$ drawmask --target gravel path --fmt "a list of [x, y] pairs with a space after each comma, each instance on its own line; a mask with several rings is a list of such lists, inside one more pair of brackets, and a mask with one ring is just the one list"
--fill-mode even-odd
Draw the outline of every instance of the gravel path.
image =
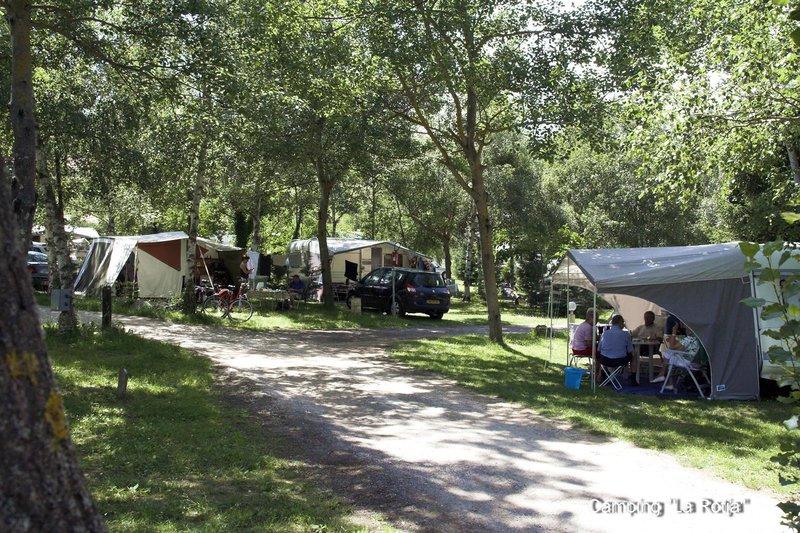
[[285, 444], [287, 454], [315, 465], [318, 480], [353, 502], [364, 514], [379, 512], [400, 529], [440, 531], [759, 531], [779, 531], [780, 514], [774, 496], [724, 482], [704, 472], [684, 467], [669, 455], [639, 448], [625, 442], [589, 436], [519, 406], [471, 392], [439, 376], [409, 369], [386, 356], [386, 346], [399, 339], [473, 332], [483, 328], [420, 328], [397, 330], [251, 332], [173, 324], [137, 317], [116, 317], [130, 330], [145, 337], [178, 344], [207, 356], [220, 367], [223, 381], [234, 390], [239, 402], [258, 415], [266, 430]]

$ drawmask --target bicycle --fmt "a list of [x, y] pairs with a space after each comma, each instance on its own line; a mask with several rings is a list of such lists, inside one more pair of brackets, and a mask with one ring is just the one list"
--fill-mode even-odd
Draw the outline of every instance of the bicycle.
[[238, 286], [229, 286], [220, 290], [214, 294], [207, 297], [203, 303], [202, 312], [206, 315], [221, 319], [226, 318], [235, 322], [244, 322], [250, 319], [253, 314], [253, 308], [246, 294], [246, 284], [243, 283]]

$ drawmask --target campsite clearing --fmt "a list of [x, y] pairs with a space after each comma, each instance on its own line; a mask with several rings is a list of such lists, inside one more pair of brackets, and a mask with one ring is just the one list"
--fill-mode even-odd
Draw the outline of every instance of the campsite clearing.
[[[100, 332], [90, 326], [71, 336], [47, 335], [47, 343], [59, 385], [63, 393], [72, 438], [78, 449], [93, 494], [110, 529], [118, 531], [270, 529], [275, 530], [328, 530], [347, 531], [360, 529], [347, 520], [352, 510], [331, 494], [308, 485], [309, 465], [276, 457], [275, 449], [282, 444], [259, 433], [259, 426], [246, 411], [232, 405], [214, 379], [211, 362], [184, 349], [117, 330]], [[116, 398], [116, 373], [124, 366], [131, 375], [126, 399]]]
[[[288, 329], [316, 330], [403, 328], [424, 325], [439, 327], [480, 326], [487, 323], [485, 306], [476, 302], [470, 303], [456, 302], [452, 304], [451, 309], [441, 320], [435, 320], [423, 315], [409, 315], [405, 317], [394, 317], [371, 311], [355, 314], [340, 305], [329, 311], [316, 302], [309, 302], [303, 308], [286, 311], [257, 311], [249, 321], [240, 323], [214, 319], [201, 314], [187, 316], [178, 311], [169, 311], [157, 304], [152, 305], [115, 297], [113, 301], [113, 313], [118, 315], [139, 316], [167, 320], [172, 322], [214, 325], [260, 331]], [[547, 321], [545, 317], [527, 313], [523, 310], [503, 309], [502, 321], [505, 325], [532, 328]], [[89, 297], [78, 297], [73, 301], [77, 310], [100, 312], [100, 299]], [[49, 296], [43, 293], [36, 293], [38, 304], [45, 307], [50, 305]], [[554, 323], [558, 326], [564, 326], [567, 320], [559, 317]]]
[[607, 388], [598, 388], [596, 397], [585, 384], [578, 392], [565, 388], [563, 382], [563, 354], [566, 348], [564, 338], [556, 338], [555, 363], [544, 367], [550, 353], [547, 340], [526, 335], [508, 335], [506, 348], [489, 343], [485, 337], [466, 336], [402, 342], [391, 349], [392, 356], [407, 365], [440, 373], [479, 392], [524, 404], [547, 416], [566, 421], [596, 434], [617, 437], [641, 447], [669, 452], [686, 465], [707, 470], [726, 479], [752, 488], [782, 491], [776, 471], [771, 468], [770, 457], [778, 453], [781, 439], [789, 436], [780, 422], [787, 417], [786, 406], [775, 401], [745, 402], [682, 400], [618, 394]]

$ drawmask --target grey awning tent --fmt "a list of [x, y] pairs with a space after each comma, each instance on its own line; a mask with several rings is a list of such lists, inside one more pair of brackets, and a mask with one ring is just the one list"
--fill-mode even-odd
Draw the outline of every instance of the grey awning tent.
[[[143, 298], [171, 298], [180, 292], [188, 275], [187, 257], [189, 252], [188, 237], [183, 231], [144, 235], [101, 237], [93, 240], [77, 276], [74, 288], [77, 293], [96, 293], [102, 286], [112, 285], [123, 277], [128, 281], [136, 281], [139, 296]], [[203, 238], [197, 238], [197, 258], [220, 260], [234, 280], [238, 275], [241, 249]]]
[[744, 269], [745, 258], [736, 242], [720, 244], [675, 247], [615, 249], [571, 249], [552, 275], [552, 284], [577, 286], [593, 291], [618, 305], [630, 297], [652, 303], [680, 318], [699, 338], [709, 355], [712, 385], [712, 399], [757, 399], [759, 392], [759, 354], [754, 312], [740, 302], [753, 294], [752, 280]]

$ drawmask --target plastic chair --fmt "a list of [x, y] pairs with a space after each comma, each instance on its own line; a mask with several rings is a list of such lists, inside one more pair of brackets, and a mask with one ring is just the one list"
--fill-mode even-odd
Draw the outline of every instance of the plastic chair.
[[694, 374], [699, 371], [709, 384], [710, 381], [702, 366], [692, 361], [696, 354], [683, 351], [668, 349], [664, 355], [668, 360], [668, 368], [666, 376], [661, 388], [660, 393], [664, 393], [667, 384], [674, 369], [683, 369], [689, 376], [696, 387], [700, 396], [704, 399], [706, 398], [698, 381]]

